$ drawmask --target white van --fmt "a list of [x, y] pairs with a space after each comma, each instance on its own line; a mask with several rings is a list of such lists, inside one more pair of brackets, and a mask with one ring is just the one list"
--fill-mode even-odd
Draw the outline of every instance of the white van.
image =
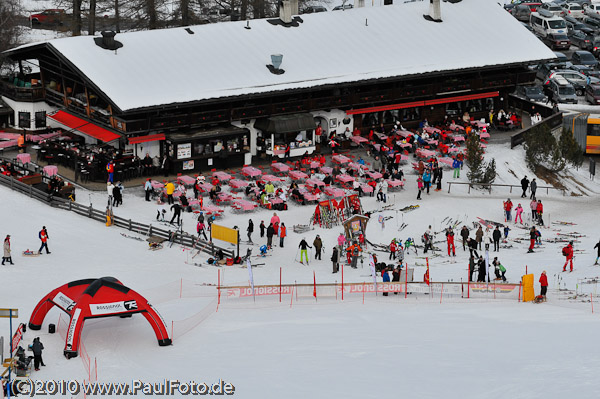
[[530, 23], [535, 33], [545, 38], [549, 33], [556, 33], [567, 34], [566, 22], [563, 18], [556, 16], [550, 12], [539, 8], [537, 12], [532, 12], [530, 18]]

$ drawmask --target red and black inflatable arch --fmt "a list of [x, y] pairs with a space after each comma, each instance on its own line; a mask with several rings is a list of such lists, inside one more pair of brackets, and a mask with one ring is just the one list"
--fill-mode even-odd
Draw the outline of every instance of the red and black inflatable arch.
[[85, 320], [91, 318], [108, 317], [112, 316], [129, 317], [136, 313], [141, 313], [151, 325], [157, 337], [159, 346], [167, 346], [172, 344], [163, 319], [144, 297], [124, 285], [114, 277], [104, 277], [97, 279], [88, 279], [73, 281], [55, 289], [45, 296], [38, 304], [32, 314], [28, 325], [31, 330], [40, 330], [45, 316], [53, 306], [57, 306], [70, 315], [70, 322], [67, 332], [64, 354], [67, 358], [77, 357], [81, 330]]

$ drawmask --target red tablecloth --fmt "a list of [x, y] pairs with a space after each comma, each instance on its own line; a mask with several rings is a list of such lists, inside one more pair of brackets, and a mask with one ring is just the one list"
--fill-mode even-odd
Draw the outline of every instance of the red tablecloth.
[[325, 184], [323, 181], [316, 179], [312, 178], [314, 179], [307, 179], [305, 183], [311, 186], [311, 187], [318, 186], [318, 187], [325, 186]]
[[297, 180], [304, 179], [308, 178], [308, 175], [305, 173], [300, 171], [294, 170], [289, 172], [289, 175], [292, 180]]
[[275, 172], [280, 173], [284, 173], [289, 171], [290, 169], [290, 167], [289, 166], [282, 163], [273, 163], [271, 166], [271, 167]]
[[333, 170], [334, 169], [330, 167], [326, 167], [324, 166], [320, 168], [320, 171], [325, 174], [331, 174]]
[[350, 158], [347, 157], [343, 155], [335, 155], [332, 157], [332, 161], [335, 163], [341, 164], [345, 163], [350, 162]]
[[188, 186], [192, 186], [194, 185], [196, 180], [195, 179], [191, 177], [186, 175], [182, 175], [177, 177], [177, 181], [183, 184]]
[[237, 179], [233, 179], [229, 181], [229, 186], [233, 189], [240, 189], [245, 187], [248, 186], [249, 183], [245, 181]]
[[58, 167], [53, 165], [48, 165], [43, 168], [43, 172], [48, 176], [52, 176], [57, 175], [58, 171]]
[[17, 160], [23, 164], [29, 163], [31, 160], [31, 155], [27, 153], [19, 153], [21, 154], [17, 154]]
[[250, 166], [246, 166], [242, 168], [242, 175], [249, 177], [256, 177], [261, 175], [262, 173], [260, 169]]
[[404, 182], [400, 180], [398, 180], [388, 179], [387, 182], [389, 187], [392, 188], [398, 187], [402, 187], [404, 186]]
[[377, 179], [381, 178], [383, 175], [381, 173], [374, 171], [368, 171], [365, 173], [371, 177], [371, 178], [376, 180]]
[[360, 136], [352, 136], [351, 139], [355, 144], [359, 144], [363, 143], [368, 142], [368, 139], [364, 137]]
[[217, 179], [221, 182], [229, 180], [233, 177], [232, 176], [224, 172], [214, 172], [213, 175], [213, 177], [217, 177]]
[[346, 174], [342, 174], [335, 177], [336, 180], [341, 182], [343, 183], [347, 183], [355, 181], [353, 177]]

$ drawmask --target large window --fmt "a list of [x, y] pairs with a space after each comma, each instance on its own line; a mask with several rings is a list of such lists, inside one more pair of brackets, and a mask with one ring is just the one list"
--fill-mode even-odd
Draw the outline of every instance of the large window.
[[19, 112], [19, 127], [22, 128], [26, 128], [24, 129], [30, 128], [31, 122], [30, 124], [31, 118], [31, 114], [28, 112]]
[[38, 128], [45, 128], [46, 126], [46, 111], [39, 111], [35, 113], [35, 127]]
[[600, 125], [598, 124], [588, 124], [587, 127], [587, 135], [590, 136], [600, 136]]

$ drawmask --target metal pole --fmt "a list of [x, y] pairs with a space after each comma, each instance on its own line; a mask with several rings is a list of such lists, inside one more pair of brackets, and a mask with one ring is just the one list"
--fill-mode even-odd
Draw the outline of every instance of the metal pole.
[[7, 391], [7, 397], [10, 398], [11, 396], [11, 373], [13, 365], [13, 338], [12, 317], [12, 309], [10, 309], [9, 312], [9, 316], [10, 334], [9, 338], [10, 354], [10, 363], [8, 376]]

